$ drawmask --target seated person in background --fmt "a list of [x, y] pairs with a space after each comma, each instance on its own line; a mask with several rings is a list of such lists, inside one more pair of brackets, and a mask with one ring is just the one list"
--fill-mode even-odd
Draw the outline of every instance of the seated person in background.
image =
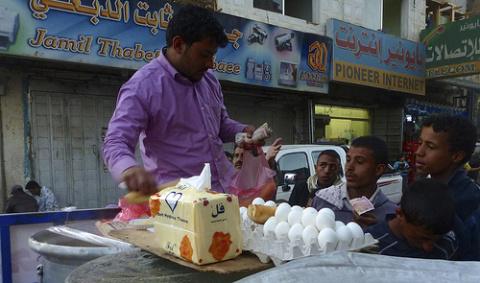
[[18, 185], [14, 185], [11, 189], [11, 197], [7, 201], [6, 206], [5, 213], [15, 213], [34, 212], [38, 211], [38, 206], [37, 201], [23, 190], [22, 186]]
[[38, 211], [42, 212], [43, 211], [52, 211], [59, 210], [59, 208], [55, 197], [52, 191], [46, 187], [45, 186], [41, 187], [36, 181], [29, 181], [26, 185], [25, 187], [28, 192], [37, 200], [38, 206], [39, 207]]
[[379, 241], [378, 248], [378, 253], [384, 255], [431, 259], [443, 259], [448, 260], [453, 259], [458, 248], [458, 244], [453, 230], [455, 212], [453, 199], [449, 193], [447, 185], [441, 182], [430, 179], [425, 179], [416, 182], [406, 189], [401, 199], [400, 207], [396, 209], [396, 213], [387, 215], [384, 221], [372, 226], [368, 227], [366, 231]]
[[[377, 181], [383, 173], [388, 163], [388, 151], [386, 143], [380, 138], [373, 136], [362, 136], [353, 140], [347, 154], [347, 160], [345, 168], [346, 183], [324, 189], [317, 192], [314, 198], [312, 206], [318, 210], [325, 207], [333, 210], [337, 220], [341, 221], [345, 223], [352, 221], [356, 222], [364, 228], [377, 223], [378, 220], [383, 220], [386, 214], [394, 213], [397, 206], [386, 197], [381, 190], [377, 188]], [[374, 209], [361, 215], [355, 213], [351, 204], [350, 199], [366, 197], [373, 205]]]
[[340, 157], [335, 150], [324, 150], [319, 154], [316, 164], [315, 171], [316, 173], [305, 181], [299, 181], [295, 186], [290, 196], [289, 201], [289, 205], [298, 205], [304, 207], [311, 206], [313, 198], [318, 191], [329, 187], [333, 185], [339, 185], [342, 181], [339, 174], [341, 169], [341, 164]]

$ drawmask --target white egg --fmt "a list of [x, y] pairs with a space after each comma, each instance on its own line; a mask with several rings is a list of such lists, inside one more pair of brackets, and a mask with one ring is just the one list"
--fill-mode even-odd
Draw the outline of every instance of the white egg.
[[315, 208], [311, 207], [308, 207], [304, 209], [303, 212], [304, 213], [308, 213], [317, 214], [318, 212]]
[[274, 201], [270, 200], [264, 203], [266, 204], [263, 205], [271, 207], [276, 207], [276, 203]]
[[319, 214], [325, 214], [329, 216], [334, 222], [335, 220], [335, 213], [329, 208], [323, 208], [318, 211]]
[[264, 205], [265, 203], [265, 202], [262, 198], [259, 197], [255, 198], [252, 202], [252, 204], [257, 205]]
[[295, 210], [291, 210], [288, 215], [288, 219], [287, 219], [290, 226], [294, 225], [296, 223], [301, 223], [302, 213], [301, 211]]
[[358, 224], [354, 222], [349, 222], [346, 226], [349, 228], [352, 233], [353, 238], [355, 239], [359, 238], [363, 238], [364, 237], [364, 233], [362, 229], [359, 224]]
[[282, 221], [278, 223], [275, 228], [275, 235], [278, 240], [286, 239], [287, 238], [290, 227], [290, 226], [286, 221]]
[[343, 222], [339, 221], [335, 221], [335, 228], [336, 232], [339, 228], [340, 227], [346, 226], [345, 225]]
[[292, 212], [293, 211], [296, 211], [303, 212], [304, 209], [301, 207], [297, 205], [295, 205], [291, 207]]
[[288, 203], [282, 203], [276, 208], [275, 213], [275, 215], [279, 221], [288, 221], [288, 216], [291, 210], [290, 204], [289, 206]]
[[312, 210], [308, 210], [308, 208], [302, 212], [302, 216], [301, 221], [303, 226], [305, 227], [309, 225], [315, 226], [315, 221], [317, 213], [317, 212], [314, 208], [312, 212]]
[[246, 212], [247, 212], [248, 209], [245, 207], [240, 207], [240, 215], [244, 216], [242, 215]]
[[350, 248], [350, 245], [352, 241], [353, 237], [352, 233], [348, 227], [344, 226], [343, 227], [339, 227], [337, 234], [339, 240], [338, 249], [346, 249]]
[[320, 232], [324, 229], [326, 228], [335, 229], [335, 222], [328, 214], [322, 213], [318, 213], [315, 220], [316, 227]]
[[295, 223], [290, 229], [288, 233], [288, 237], [291, 242], [294, 242], [302, 238], [303, 227], [301, 224], [297, 223]]
[[333, 229], [329, 228], [324, 228], [318, 235], [318, 243], [320, 247], [323, 251], [328, 251], [329, 248], [333, 250], [337, 245], [339, 240], [337, 234]]
[[251, 217], [249, 217], [247, 212], [244, 212], [241, 216], [242, 219], [244, 223], [250, 223], [252, 222], [250, 218]]
[[279, 206], [277, 206], [278, 208], [283, 207], [288, 207], [289, 210], [291, 210], [291, 205], [290, 207], [289, 203], [285, 202], [283, 202], [277, 205]]
[[318, 231], [314, 226], [310, 225], [304, 228], [302, 232], [302, 236], [303, 242], [307, 245], [308, 245], [312, 244], [317, 237], [318, 235]]
[[275, 228], [277, 225], [277, 221], [276, 217], [270, 217], [265, 223], [263, 226], [263, 232], [265, 237], [269, 236], [273, 236], [275, 233]]

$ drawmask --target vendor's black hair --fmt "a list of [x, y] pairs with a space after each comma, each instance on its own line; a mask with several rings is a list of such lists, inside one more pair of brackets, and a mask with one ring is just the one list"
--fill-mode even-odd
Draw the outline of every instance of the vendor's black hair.
[[207, 38], [211, 38], [222, 48], [226, 46], [228, 42], [226, 35], [222, 26], [215, 17], [214, 13], [207, 9], [197, 6], [189, 4], [182, 7], [177, 11], [169, 22], [166, 32], [166, 38], [167, 46], [170, 47], [173, 42], [173, 38], [178, 35], [189, 45]]
[[450, 152], [457, 152], [462, 151], [466, 154], [461, 163], [462, 164], [467, 162], [471, 157], [474, 151], [477, 138], [477, 129], [469, 120], [463, 117], [449, 114], [436, 114], [428, 117], [422, 122], [422, 127], [432, 127], [435, 133], [445, 132], [448, 136], [447, 142], [448, 142]]
[[369, 149], [373, 154], [376, 164], [388, 164], [388, 148], [384, 140], [376, 136], [362, 136], [354, 139], [351, 144], [351, 147], [360, 147]]
[[455, 209], [454, 202], [447, 185], [439, 181], [431, 179], [423, 179], [415, 182], [408, 188], [403, 193], [400, 203], [401, 210], [402, 210], [407, 222], [411, 224], [421, 226], [433, 233], [437, 235], [445, 234], [453, 228]]

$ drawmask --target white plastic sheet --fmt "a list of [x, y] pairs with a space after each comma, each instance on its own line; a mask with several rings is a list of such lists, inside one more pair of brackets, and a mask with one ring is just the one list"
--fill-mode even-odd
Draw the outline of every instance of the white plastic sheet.
[[361, 282], [376, 283], [384, 282], [393, 283], [407, 283], [420, 282], [424, 283], [461, 282], [480, 282], [480, 262], [459, 262], [440, 260], [432, 260], [396, 257], [368, 254], [345, 252], [333, 252], [335, 253], [319, 256], [314, 256], [295, 260], [288, 263], [253, 275], [238, 281], [244, 283], [277, 282], [326, 282], [357, 283]]

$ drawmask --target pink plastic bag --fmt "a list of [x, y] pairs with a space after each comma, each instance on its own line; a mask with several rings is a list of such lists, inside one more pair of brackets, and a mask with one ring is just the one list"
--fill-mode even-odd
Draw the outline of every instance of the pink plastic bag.
[[150, 215], [150, 210], [149, 203], [147, 202], [142, 203], [138, 204], [132, 204], [127, 202], [124, 198], [120, 198], [119, 201], [118, 205], [122, 210], [118, 213], [114, 219], [114, 221], [118, 221], [127, 222], [133, 219], [149, 217]]
[[235, 173], [229, 189], [229, 192], [238, 196], [240, 204], [241, 205], [258, 197], [266, 198], [266, 196], [273, 197], [272, 192], [269, 192], [275, 189], [275, 183], [273, 177], [277, 174], [272, 170], [269, 167], [262, 149], [259, 146], [257, 149], [259, 153], [258, 156], [254, 156], [250, 150], [246, 150], [243, 155], [243, 164], [241, 169]]

